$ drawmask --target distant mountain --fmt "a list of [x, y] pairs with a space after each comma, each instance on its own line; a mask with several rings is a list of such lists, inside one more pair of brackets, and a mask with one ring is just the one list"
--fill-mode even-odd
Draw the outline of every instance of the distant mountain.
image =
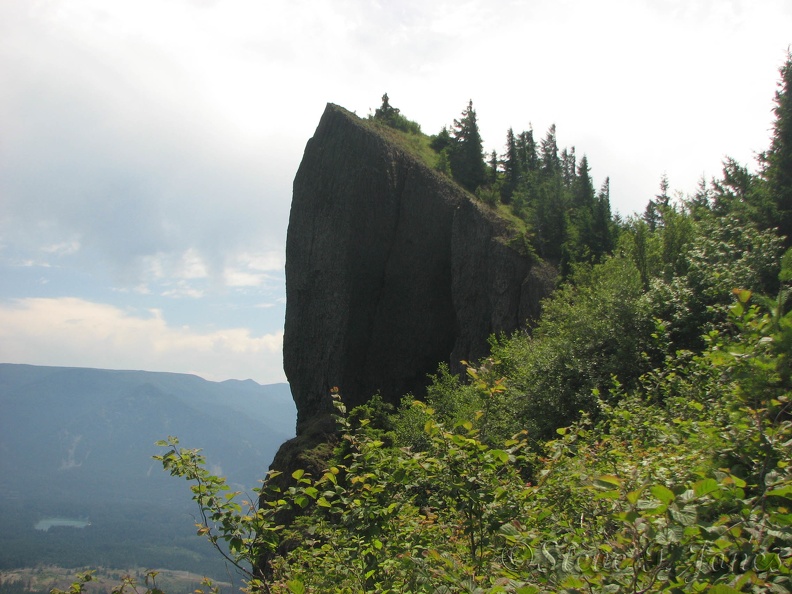
[[[234, 488], [250, 493], [265, 473], [280, 444], [294, 435], [296, 415], [288, 384], [260, 385], [250, 380], [214, 382], [184, 374], [0, 364], [0, 524], [14, 523], [16, 531], [0, 531], [0, 567], [31, 564], [37, 559], [20, 559], [19, 549], [46, 562], [59, 563], [59, 558], [46, 558], [54, 537], [32, 529], [37, 520], [49, 517], [80, 517], [92, 522], [86, 529], [60, 528], [58, 538], [74, 536], [79, 544], [102, 532], [111, 523], [116, 527], [103, 537], [129, 543], [130, 535], [139, 535], [141, 542], [162, 547], [161, 539], [173, 541], [175, 526], [161, 518], [179, 519], [189, 533], [193, 531], [190, 513], [195, 513], [188, 485], [162, 471], [152, 455], [159, 453], [153, 442], [171, 435], [178, 436], [183, 447], [202, 449], [213, 472], [227, 477]], [[97, 542], [91, 550], [100, 555], [108, 552], [108, 543]], [[98, 564], [97, 559], [82, 558], [75, 564]], [[42, 539], [42, 552], [29, 544]], [[118, 551], [118, 555], [127, 559], [131, 553]], [[56, 551], [54, 557], [62, 556], [65, 551]]]

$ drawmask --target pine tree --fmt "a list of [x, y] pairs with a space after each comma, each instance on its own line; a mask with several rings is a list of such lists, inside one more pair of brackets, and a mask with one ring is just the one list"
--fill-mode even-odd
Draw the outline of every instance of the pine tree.
[[399, 114], [400, 110], [391, 106], [389, 103], [389, 98], [386, 92], [382, 97], [382, 103], [381, 107], [376, 109], [374, 116], [377, 119], [383, 120], [386, 123], [391, 124], [396, 116]]
[[521, 176], [522, 168], [522, 164], [518, 154], [517, 141], [512, 128], [507, 131], [506, 152], [505, 158], [503, 163], [504, 167], [504, 182], [501, 188], [501, 200], [506, 204], [510, 203], [513, 195]]
[[593, 183], [590, 176], [590, 169], [588, 163], [587, 156], [584, 154], [577, 168], [577, 173], [574, 179], [572, 187], [572, 206], [577, 209], [584, 208], [592, 208], [594, 202], [595, 194]]
[[467, 108], [462, 113], [461, 120], [454, 120], [453, 143], [450, 154], [450, 164], [453, 177], [464, 187], [473, 193], [479, 186], [483, 185], [486, 179], [486, 165], [484, 161], [481, 138], [477, 123], [476, 113], [470, 100]]
[[521, 132], [518, 136], [517, 141], [517, 154], [521, 169], [521, 173], [526, 174], [531, 174], [539, 171], [539, 159], [537, 153], [537, 147], [533, 135], [533, 130], [529, 128], [529, 130]]
[[593, 211], [593, 241], [591, 247], [592, 256], [597, 260], [601, 260], [602, 256], [612, 252], [615, 244], [615, 227], [611, 211], [610, 202], [610, 185], [609, 178], [606, 178], [596, 198]]
[[546, 135], [545, 139], [541, 143], [540, 154], [542, 176], [546, 179], [553, 177], [560, 171], [560, 162], [558, 154], [558, 148], [556, 138], [556, 125], [552, 124]]
[[561, 157], [561, 167], [564, 184], [567, 189], [571, 189], [574, 185], [576, 174], [576, 160], [575, 147], [571, 147], [571, 149], [564, 148]]
[[493, 149], [490, 155], [490, 158], [488, 163], [489, 167], [488, 176], [488, 180], [491, 185], [494, 185], [497, 181], [500, 163], [496, 151]]
[[774, 110], [775, 118], [770, 148], [764, 156], [763, 160], [765, 164], [764, 177], [767, 182], [770, 198], [775, 206], [779, 233], [785, 237], [786, 248], [792, 246], [792, 54], [788, 51], [785, 63], [780, 69], [781, 79], [776, 93]]
[[453, 142], [453, 140], [446, 126], [444, 126], [440, 132], [436, 135], [432, 137], [430, 141], [430, 147], [435, 151], [439, 153], [444, 149], [451, 146]]
[[670, 196], [668, 195], [669, 183], [667, 175], [663, 174], [661, 178], [660, 185], [661, 193], [650, 200], [646, 207], [643, 217], [648, 226], [650, 231], [655, 231], [657, 228], [662, 226], [662, 219], [663, 211], [670, 205]]
[[688, 201], [690, 211], [694, 219], [698, 220], [708, 212], [712, 206], [712, 191], [708, 186], [705, 177], [702, 175], [698, 182], [696, 192]]
[[750, 172], [747, 167], [743, 166], [732, 158], [726, 157], [723, 161], [722, 180], [713, 180], [712, 184], [713, 196], [713, 210], [720, 216], [735, 212], [748, 213], [750, 218], [754, 218], [750, 213], [753, 209], [753, 201], [752, 197], [756, 192], [756, 179]]

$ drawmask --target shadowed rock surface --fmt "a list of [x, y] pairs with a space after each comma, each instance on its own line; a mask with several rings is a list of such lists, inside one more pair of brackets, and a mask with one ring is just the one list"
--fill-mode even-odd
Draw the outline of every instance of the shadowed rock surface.
[[286, 311], [284, 345], [284, 366], [298, 411], [298, 433], [307, 433], [311, 422], [317, 422], [331, 409], [329, 389], [338, 385], [348, 408], [365, 402], [378, 391], [386, 400], [397, 404], [404, 393], [423, 394], [428, 376], [445, 360], [458, 372], [461, 360], [474, 361], [488, 353], [487, 339], [492, 333], [511, 332], [538, 314], [539, 301], [552, 290], [553, 272], [532, 264], [530, 256], [509, 244], [513, 234], [503, 220], [454, 183], [426, 166], [371, 122], [363, 120], [340, 107], [328, 104], [313, 138], [309, 140], [294, 183], [286, 250]]

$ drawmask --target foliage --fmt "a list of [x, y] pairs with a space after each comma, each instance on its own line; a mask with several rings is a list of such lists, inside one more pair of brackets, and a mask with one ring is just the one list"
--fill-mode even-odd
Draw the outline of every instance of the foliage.
[[[710, 334], [703, 354], [679, 353], [645, 376], [631, 391], [616, 385], [600, 396], [598, 421], [584, 417], [533, 453], [523, 432], [496, 446], [485, 443], [486, 408], [464, 422], [446, 426], [432, 407], [416, 402], [410, 404], [424, 420], [425, 449], [389, 447], [362, 417], [353, 428], [338, 395], [334, 393], [342, 439], [335, 458], [320, 477], [295, 470], [292, 485], [257, 510], [239, 508], [221, 480], [200, 469], [200, 456], [191, 450], [178, 450], [174, 439], [164, 442], [169, 451], [159, 458], [170, 471], [195, 481], [193, 492], [203, 511], [199, 531], [213, 541], [228, 540], [232, 562], [241, 567], [257, 562], [264, 552], [281, 554], [269, 558], [269, 572], [248, 574], [248, 589], [272, 592], [437, 592], [660, 591], [785, 592], [792, 586], [792, 529], [790, 523], [792, 436], [789, 399], [792, 382], [788, 363], [792, 348], [792, 314], [782, 313], [786, 293], [760, 307], [749, 291], [739, 290], [730, 312], [736, 335]], [[502, 384], [487, 366], [471, 370], [472, 386], [486, 400], [501, 394]], [[276, 523], [276, 509], [299, 508], [303, 513], [288, 529]]]
[[[750, 287], [762, 292], [773, 293], [778, 286], [779, 261], [783, 242], [772, 232], [760, 231], [751, 223], [737, 224], [729, 217], [707, 216], [692, 226], [689, 219], [685, 222], [675, 222], [682, 215], [668, 210], [665, 219], [672, 222], [659, 231], [660, 240], [656, 245], [656, 266], [659, 270], [649, 282], [649, 289], [645, 298], [654, 316], [661, 320], [669, 339], [676, 348], [700, 349], [704, 346], [701, 337], [714, 328], [725, 332], [730, 324], [727, 309], [732, 297], [731, 291], [735, 287]], [[669, 250], [665, 238], [678, 226], [684, 226], [681, 234], [686, 238], [681, 249]]]
[[779, 89], [776, 93], [774, 110], [775, 118], [770, 148], [763, 156], [764, 167], [763, 174], [771, 204], [771, 214], [777, 215], [766, 221], [768, 227], [778, 226], [779, 232], [785, 238], [785, 246], [792, 246], [792, 54], [788, 50], [784, 65], [780, 69]]
[[454, 120], [452, 143], [449, 146], [449, 163], [453, 178], [468, 191], [474, 192], [485, 183], [486, 175], [485, 165], [483, 160], [482, 141], [478, 126], [476, 112], [473, 108], [471, 99], [466, 109], [462, 112], [460, 120]]
[[[792, 391], [792, 315], [784, 309], [791, 290], [782, 287], [775, 298], [757, 297], [747, 290], [735, 290], [728, 310], [729, 332], [709, 331], [702, 353], [672, 352], [630, 385], [605, 380], [616, 362], [646, 364], [626, 342], [600, 361], [599, 377], [586, 400], [574, 400], [591, 410], [546, 441], [536, 425], [506, 439], [508, 411], [525, 388], [566, 368], [595, 371], [598, 351], [611, 345], [640, 310], [641, 277], [629, 258], [613, 258], [598, 266], [578, 267], [569, 283], [546, 307], [543, 322], [534, 332], [533, 344], [522, 352], [504, 339], [496, 342], [492, 357], [469, 369], [465, 384], [442, 367], [432, 383], [428, 404], [407, 400], [395, 419], [377, 399], [348, 415], [336, 390], [333, 394], [341, 438], [332, 458], [316, 476], [297, 469], [286, 486], [278, 487], [272, 472], [263, 486], [258, 503], [239, 502], [222, 479], [207, 471], [199, 451], [180, 448], [175, 437], [159, 443], [167, 452], [157, 457], [168, 471], [189, 480], [201, 516], [196, 528], [243, 574], [250, 592], [443, 592], [640, 591], [787, 592], [792, 586], [792, 472], [792, 427], [789, 398]], [[543, 365], [531, 381], [520, 378], [519, 360], [536, 351]], [[792, 252], [784, 258], [781, 281], [792, 279]], [[536, 402], [535, 420], [552, 408], [551, 400]], [[285, 512], [299, 512], [289, 525], [281, 521]], [[148, 594], [159, 594], [154, 583], [146, 585]], [[544, 385], [533, 395], [546, 399]], [[120, 592], [134, 585], [124, 580]]]
[[553, 436], [555, 429], [577, 418], [581, 410], [593, 413], [597, 410], [597, 401], [591, 395], [594, 389], [604, 390], [611, 385], [612, 377], [617, 375], [625, 384], [631, 384], [650, 367], [646, 353], [653, 350], [655, 325], [642, 297], [642, 288], [638, 271], [629, 259], [615, 257], [598, 266], [581, 265], [577, 267], [570, 280], [545, 302], [541, 320], [530, 334], [520, 333], [511, 338], [497, 341], [493, 347], [493, 357], [498, 363], [498, 374], [506, 377], [503, 407], [512, 412], [513, 423], [507, 435], [525, 427], [533, 439], [540, 441]]
[[[112, 588], [112, 594], [165, 594], [158, 586], [157, 581], [158, 571], [150, 570], [145, 573], [143, 584], [140, 584], [136, 578], [130, 575], [123, 576], [118, 584]], [[86, 571], [76, 576], [76, 580], [72, 583], [68, 590], [63, 590], [56, 588], [51, 589], [49, 594], [84, 594], [88, 589], [87, 585], [94, 581], [96, 571]], [[211, 580], [204, 578], [199, 587], [193, 590], [194, 594], [219, 594], [219, 589]]]
[[417, 135], [421, 134], [421, 130], [420, 125], [415, 122], [408, 119], [401, 114], [399, 108], [395, 108], [390, 105], [387, 93], [382, 96], [382, 103], [381, 107], [376, 109], [373, 118], [375, 121], [379, 121], [392, 128], [411, 134]]

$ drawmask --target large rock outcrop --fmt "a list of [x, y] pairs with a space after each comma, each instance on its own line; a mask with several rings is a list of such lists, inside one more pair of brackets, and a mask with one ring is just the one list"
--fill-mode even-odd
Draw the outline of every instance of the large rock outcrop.
[[286, 250], [286, 312], [283, 363], [298, 410], [298, 434], [311, 421], [330, 410], [329, 388], [338, 385], [348, 407], [363, 403], [376, 393], [395, 403], [406, 393], [422, 394], [430, 373], [444, 360], [457, 370], [461, 360], [474, 361], [488, 353], [487, 338], [493, 333], [510, 332], [538, 313], [538, 301], [551, 290], [552, 275], [541, 273], [524, 250], [518, 249], [507, 224], [450, 180], [427, 167], [390, 137], [395, 133], [381, 129], [330, 103], [308, 144], [294, 182]]

